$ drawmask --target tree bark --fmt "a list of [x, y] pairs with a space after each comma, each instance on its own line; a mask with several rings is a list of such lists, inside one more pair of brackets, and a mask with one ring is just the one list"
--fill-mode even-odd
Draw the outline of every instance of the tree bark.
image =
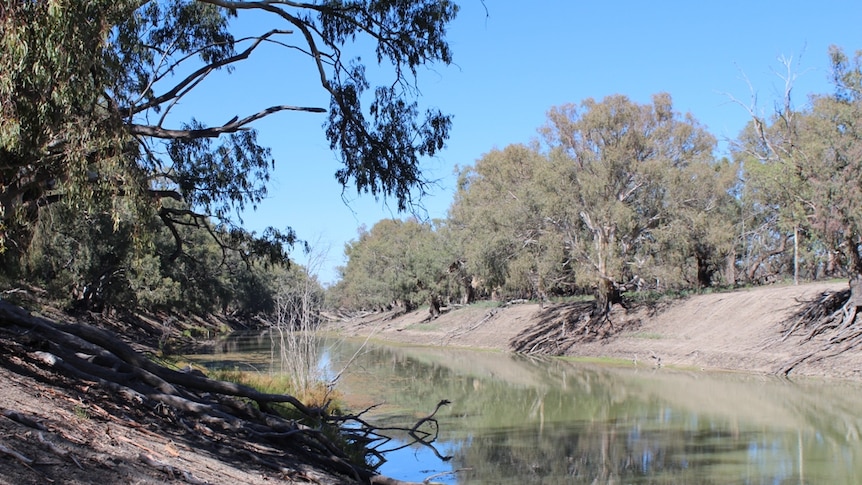
[[619, 289], [615, 283], [611, 280], [606, 278], [601, 278], [598, 283], [596, 291], [594, 316], [603, 317], [607, 316], [610, 312], [614, 304], [622, 303], [622, 297]]
[[441, 311], [441, 302], [439, 296], [435, 294], [429, 297], [429, 311], [431, 319], [436, 318], [440, 315]]
[[736, 256], [734, 252], [730, 252], [726, 257], [725, 266], [725, 283], [730, 286], [736, 286]]
[[849, 309], [858, 309], [862, 304], [862, 272], [852, 277], [849, 282], [850, 292], [850, 296], [847, 302], [846, 307]]

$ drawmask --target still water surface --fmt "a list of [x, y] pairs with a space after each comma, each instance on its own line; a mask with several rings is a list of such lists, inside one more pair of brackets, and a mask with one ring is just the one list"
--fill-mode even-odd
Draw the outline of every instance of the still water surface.
[[[391, 477], [419, 482], [435, 474], [434, 482], [458, 484], [607, 484], [862, 484], [862, 385], [840, 381], [796, 381], [758, 376], [678, 371], [641, 366], [615, 367], [487, 352], [423, 347], [390, 346], [329, 338], [321, 342], [320, 367], [331, 376], [343, 371], [336, 385], [355, 412], [382, 402], [364, 417], [376, 424], [409, 427], [432, 410], [442, 398], [452, 402], [438, 412], [439, 436], [434, 449], [418, 445], [388, 454], [380, 472]], [[225, 352], [201, 358], [209, 364], [273, 371], [279, 360], [269, 337], [264, 335], [233, 340], [224, 347]], [[453, 457], [444, 462], [437, 455]]]

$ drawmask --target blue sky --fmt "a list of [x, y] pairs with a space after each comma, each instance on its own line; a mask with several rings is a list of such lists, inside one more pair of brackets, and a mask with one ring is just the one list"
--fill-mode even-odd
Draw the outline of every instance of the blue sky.
[[[418, 212], [432, 218], [444, 218], [455, 190], [455, 167], [471, 165], [490, 150], [535, 139], [550, 107], [621, 93], [640, 103], [648, 103], [655, 92], [671, 93], [676, 111], [689, 112], [721, 140], [735, 137], [749, 118], [745, 108], [729, 100], [732, 96], [747, 104], [752, 100], [749, 84], [755, 89], [759, 108], [768, 112], [783, 93], [781, 57], [792, 59], [797, 79], [794, 85], [795, 106], [803, 106], [809, 93], [830, 93], [827, 47], [838, 44], [849, 54], [862, 48], [862, 0], [782, 1], [525, 1], [463, 0], [460, 14], [447, 33], [456, 64], [419, 71], [420, 107], [436, 107], [454, 116], [450, 140], [439, 156], [422, 162], [426, 177], [437, 181]], [[325, 256], [320, 264], [314, 264], [322, 282], [332, 282], [338, 277], [334, 267], [344, 264], [343, 245], [357, 236], [357, 229], [388, 217], [405, 217], [395, 212], [396, 204], [342, 189], [333, 177], [339, 162], [329, 148], [321, 127], [327, 115], [283, 112], [256, 123], [261, 143], [271, 148], [277, 164], [267, 201], [243, 215], [246, 228], [259, 231], [268, 226], [291, 227]], [[184, 99], [180, 114], [192, 113], [210, 126], [278, 104], [328, 107], [328, 99], [316, 83], [313, 66], [303, 57], [287, 55], [284, 49], [261, 49], [229, 76], [216, 76], [200, 85], [195, 96]], [[240, 13], [237, 26], [259, 30], [272, 27], [268, 19]], [[305, 256], [296, 250], [295, 259], [305, 263]], [[374, 55], [369, 50], [363, 57], [373, 63]]]

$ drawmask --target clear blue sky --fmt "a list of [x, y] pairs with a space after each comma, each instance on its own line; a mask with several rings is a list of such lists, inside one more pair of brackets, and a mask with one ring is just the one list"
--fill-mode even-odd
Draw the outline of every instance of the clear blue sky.
[[[808, 94], [830, 92], [827, 48], [834, 43], [850, 54], [862, 48], [862, 0], [782, 1], [733, 0], [713, 1], [610, 1], [542, 0], [527, 2], [464, 0], [448, 35], [456, 64], [420, 71], [421, 107], [436, 107], [455, 116], [450, 139], [439, 157], [423, 161], [425, 176], [438, 182], [431, 195], [423, 199], [421, 213], [433, 218], [445, 218], [455, 190], [454, 167], [471, 165], [490, 150], [535, 139], [550, 107], [619, 93], [646, 104], [657, 91], [671, 93], [677, 111], [690, 113], [721, 140], [735, 137], [749, 118], [744, 108], [730, 101], [729, 94], [748, 104], [751, 98], [748, 81], [756, 91], [760, 108], [769, 111], [783, 90], [781, 57], [792, 58], [797, 78], [794, 91], [796, 107], [804, 105]], [[259, 231], [268, 226], [293, 227], [301, 237], [327, 253], [318, 273], [323, 282], [333, 282], [337, 276], [335, 267], [344, 264], [343, 245], [357, 236], [358, 226], [370, 227], [383, 218], [405, 216], [395, 213], [395, 202], [376, 201], [370, 196], [358, 196], [353, 188], [343, 192], [333, 177], [339, 165], [320, 128], [326, 115], [283, 112], [256, 123], [261, 143], [271, 148], [277, 163], [269, 198], [255, 211], [244, 214], [245, 227]], [[326, 95], [315, 83], [313, 67], [305, 58], [285, 56], [284, 48], [258, 51], [231, 75], [210, 78], [181, 107], [211, 126], [277, 104], [329, 107]], [[239, 27], [271, 28], [269, 19], [239, 14]], [[305, 258], [297, 248], [294, 258], [303, 263]], [[374, 54], [368, 50], [363, 59], [373, 62]]]

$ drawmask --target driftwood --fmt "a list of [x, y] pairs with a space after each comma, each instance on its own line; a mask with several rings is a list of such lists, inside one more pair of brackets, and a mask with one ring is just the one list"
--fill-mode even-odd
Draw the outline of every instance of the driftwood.
[[[300, 461], [341, 475], [357, 483], [397, 483], [382, 477], [366, 464], [351, 461], [346, 452], [325, 433], [321, 427], [336, 428], [349, 442], [352, 434], [360, 433], [382, 439], [384, 430], [376, 427], [357, 416], [330, 416], [325, 408], [309, 407], [291, 395], [262, 393], [250, 387], [211, 379], [195, 373], [177, 371], [158, 364], [135, 350], [114, 333], [85, 324], [56, 324], [0, 299], [0, 327], [9, 332], [25, 347], [32, 362], [84, 382], [95, 383], [129, 406], [139, 406], [169, 414], [189, 431], [194, 429], [219, 441], [240, 441], [251, 447], [273, 446], [275, 452], [269, 454], [244, 450], [257, 461], [279, 470], [286, 470], [279, 462], [287, 451]], [[200, 483], [192, 476], [160, 462], [147, 453], [141, 453], [141, 461], [187, 483]], [[423, 424], [434, 423], [433, 413], [410, 428], [401, 428], [415, 437], [417, 443], [431, 446], [436, 435], [423, 434], [417, 429]], [[285, 419], [273, 409], [276, 404], [289, 405], [305, 418], [298, 420]], [[16, 412], [7, 410], [2, 414], [38, 431], [40, 424]], [[0, 443], [0, 453], [11, 456], [28, 466], [31, 459]], [[380, 451], [366, 448], [366, 456], [380, 456]], [[51, 448], [50, 442], [44, 441], [46, 447]]]

